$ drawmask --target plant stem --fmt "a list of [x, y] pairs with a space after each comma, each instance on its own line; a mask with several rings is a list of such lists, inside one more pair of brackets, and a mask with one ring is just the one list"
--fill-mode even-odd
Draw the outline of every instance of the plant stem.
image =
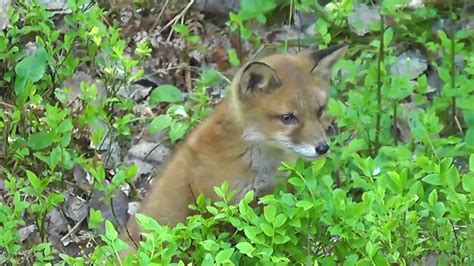
[[[456, 77], [455, 52], [455, 48], [456, 40], [455, 42], [454, 22], [453, 9], [452, 4], [452, 0], [450, 2], [450, 15], [453, 21], [451, 24], [450, 29], [451, 47], [450, 51], [451, 71], [451, 89], [455, 91], [456, 83], [455, 79]], [[456, 127], [456, 97], [454, 92], [451, 101], [451, 131], [452, 129], [453, 133]]]
[[378, 60], [377, 69], [377, 110], [376, 123], [375, 142], [375, 146], [374, 155], [377, 155], [378, 151], [380, 147], [380, 138], [381, 126], [382, 104], [382, 94], [381, 90], [382, 84], [381, 80], [382, 76], [382, 64], [384, 60], [384, 18], [382, 13], [380, 22], [381, 28], [380, 43]]
[[394, 144], [395, 146], [398, 145], [398, 138], [397, 117], [397, 102], [398, 101], [394, 100], [393, 105], [393, 112], [392, 129], [392, 133], [394, 140]]
[[314, 3], [312, 7], [313, 11], [315, 11], [316, 15], [322, 19], [329, 24], [333, 23], [332, 22], [332, 21], [328, 15], [327, 16], [326, 11], [323, 6], [322, 6], [317, 2], [319, 1], [314, 1]]

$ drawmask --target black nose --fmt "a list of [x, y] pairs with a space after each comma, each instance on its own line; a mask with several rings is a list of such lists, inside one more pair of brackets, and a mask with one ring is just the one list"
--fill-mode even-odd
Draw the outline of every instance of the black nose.
[[329, 148], [329, 145], [325, 143], [323, 144], [322, 144], [316, 147], [316, 152], [319, 154], [317, 155], [322, 155], [328, 152]]

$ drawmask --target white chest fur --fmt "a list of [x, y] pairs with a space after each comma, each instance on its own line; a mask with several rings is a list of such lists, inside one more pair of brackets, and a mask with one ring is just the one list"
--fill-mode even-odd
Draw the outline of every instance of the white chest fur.
[[241, 159], [251, 167], [251, 176], [242, 180], [243, 181], [239, 186], [240, 188], [237, 192], [237, 197], [242, 198], [249, 190], [254, 190], [256, 196], [261, 196], [272, 193], [279, 181], [276, 176], [278, 169], [281, 164], [281, 162], [286, 160], [291, 159], [285, 152], [277, 148], [271, 146], [259, 144], [253, 144], [248, 147], [246, 151], [242, 155]]

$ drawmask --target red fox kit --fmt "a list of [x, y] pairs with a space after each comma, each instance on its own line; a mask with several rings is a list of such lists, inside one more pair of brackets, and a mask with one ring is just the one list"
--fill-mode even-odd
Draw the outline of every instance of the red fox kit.
[[[200, 193], [213, 200], [218, 199], [213, 189], [227, 180], [229, 184], [229, 191], [235, 191], [234, 203], [239, 202], [248, 191], [254, 190], [256, 198], [273, 192], [277, 182], [273, 177], [282, 161], [291, 161], [299, 157], [310, 160], [326, 153], [329, 149], [326, 139], [323, 117], [329, 94], [328, 90], [332, 68], [347, 50], [347, 45], [336, 45], [323, 50], [302, 52], [296, 55], [278, 54], [248, 64], [240, 70], [233, 80], [231, 95], [222, 101], [211, 116], [196, 128], [179, 147], [159, 178], [153, 184], [151, 190], [144, 200], [138, 212], [154, 218], [162, 224], [172, 226], [185, 221], [187, 216], [192, 214], [188, 206], [194, 203]], [[140, 231], [134, 216], [130, 218], [127, 228], [134, 242], [138, 244]], [[124, 232], [122, 238], [129, 241], [128, 233]]]

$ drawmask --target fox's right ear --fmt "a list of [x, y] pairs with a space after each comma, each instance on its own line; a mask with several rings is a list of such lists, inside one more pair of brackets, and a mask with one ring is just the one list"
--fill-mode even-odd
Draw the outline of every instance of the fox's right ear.
[[315, 51], [311, 53], [311, 57], [312, 57], [315, 63], [312, 70], [313, 73], [316, 73], [325, 78], [329, 79], [331, 75], [331, 72], [334, 66], [344, 55], [348, 48], [348, 44], [341, 44], [337, 45], [333, 45], [325, 49]]
[[263, 93], [268, 93], [280, 87], [282, 83], [281, 82], [276, 73], [270, 66], [262, 62], [252, 62], [243, 69], [240, 77], [238, 89], [239, 89], [239, 97], [242, 99], [246, 99], [253, 96]]

